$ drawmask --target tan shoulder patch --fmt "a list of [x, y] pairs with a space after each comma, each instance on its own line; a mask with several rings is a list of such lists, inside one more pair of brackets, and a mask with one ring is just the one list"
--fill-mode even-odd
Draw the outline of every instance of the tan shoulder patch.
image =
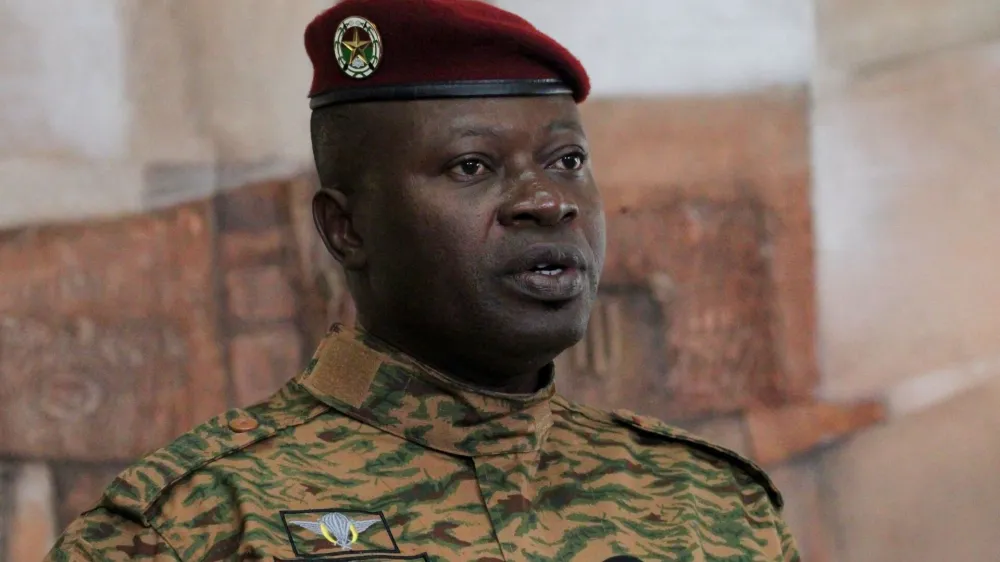
[[317, 352], [308, 372], [302, 377], [301, 384], [318, 397], [336, 399], [354, 408], [360, 407], [368, 393], [374, 378], [383, 360], [383, 355], [367, 346], [361, 341], [347, 337], [328, 337]]
[[626, 409], [619, 409], [611, 412], [611, 417], [617, 422], [638, 431], [658, 436], [673, 441], [680, 442], [718, 457], [735, 466], [744, 472], [765, 490], [776, 509], [781, 510], [784, 503], [781, 493], [764, 470], [751, 460], [731, 450], [701, 438], [649, 416], [643, 416]]
[[146, 456], [122, 472], [106, 489], [99, 505], [126, 512], [148, 526], [150, 511], [171, 486], [192, 473], [212, 462], [273, 436], [282, 429], [304, 423], [326, 411], [330, 408], [317, 401], [293, 381], [268, 401], [245, 409], [233, 409], [206, 422], [179, 437], [168, 445]]

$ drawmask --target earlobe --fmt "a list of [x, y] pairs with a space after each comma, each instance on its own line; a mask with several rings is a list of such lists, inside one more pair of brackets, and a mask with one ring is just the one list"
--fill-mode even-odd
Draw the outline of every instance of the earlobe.
[[313, 213], [314, 221], [321, 238], [331, 255], [347, 269], [359, 269], [364, 266], [366, 259], [362, 239], [354, 229], [353, 218], [346, 195], [342, 191], [328, 188], [321, 188], [313, 197]]

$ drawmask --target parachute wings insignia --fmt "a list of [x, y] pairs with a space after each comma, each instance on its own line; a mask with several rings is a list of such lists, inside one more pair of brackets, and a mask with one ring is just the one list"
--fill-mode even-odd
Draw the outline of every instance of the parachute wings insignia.
[[356, 520], [340, 513], [328, 513], [321, 516], [319, 521], [288, 521], [291, 523], [322, 536], [332, 544], [340, 547], [344, 550], [351, 550], [353, 544], [357, 542], [359, 535], [365, 532], [376, 523], [381, 523], [381, 519]]

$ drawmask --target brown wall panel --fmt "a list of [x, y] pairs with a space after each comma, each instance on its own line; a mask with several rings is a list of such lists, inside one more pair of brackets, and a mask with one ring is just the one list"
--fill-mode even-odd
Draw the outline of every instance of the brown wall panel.
[[[727, 200], [702, 198], [675, 201], [661, 206], [611, 214], [609, 218], [608, 255], [600, 306], [592, 319], [589, 339], [567, 357], [591, 357], [588, 364], [572, 361], [562, 363], [566, 379], [574, 379], [563, 391], [607, 407], [627, 407], [672, 419], [708, 413], [725, 413], [751, 404], [781, 401], [782, 392], [776, 345], [771, 331], [774, 293], [769, 261], [763, 250], [767, 243], [765, 210], [752, 195]], [[607, 373], [596, 383], [593, 374], [603, 371]]]
[[0, 454], [40, 458], [65, 458], [94, 461], [127, 460], [158, 447], [196, 423], [225, 408], [226, 374], [218, 348], [211, 226], [203, 203], [149, 216], [97, 224], [30, 229], [6, 235], [0, 249], [0, 373]]
[[[813, 247], [809, 191], [808, 97], [804, 89], [784, 89], [739, 96], [602, 101], [591, 102], [582, 109], [594, 153], [594, 165], [608, 214], [608, 258], [602, 282], [602, 299], [620, 303], [643, 299], [657, 312], [637, 313], [634, 306], [616, 324], [622, 335], [607, 334], [615, 328], [599, 328], [605, 340], [625, 342], [617, 355], [619, 374], [597, 381], [590, 366], [571, 359], [593, 355], [586, 342], [560, 360], [565, 392], [607, 407], [629, 407], [670, 420], [809, 399], [818, 383], [815, 355], [815, 325]], [[605, 322], [596, 314], [591, 330]]]

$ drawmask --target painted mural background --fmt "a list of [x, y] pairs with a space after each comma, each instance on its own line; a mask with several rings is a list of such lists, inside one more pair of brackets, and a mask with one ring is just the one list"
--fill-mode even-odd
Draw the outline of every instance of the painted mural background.
[[[600, 300], [585, 341], [559, 358], [559, 383], [566, 395], [595, 405], [653, 414], [725, 444], [765, 464], [787, 496], [787, 516], [809, 562], [994, 560], [1000, 552], [996, 505], [1000, 504], [1000, 313], [1000, 222], [1000, 158], [1000, 3], [981, 0], [704, 0], [695, 4], [671, 0], [496, 0], [566, 43], [590, 69], [596, 92], [583, 109], [609, 217], [609, 253]], [[306, 98], [309, 69], [301, 43], [303, 25], [330, 2], [315, 0], [11, 0], [0, 4], [0, 561], [39, 560], [64, 525], [92, 502], [121, 467], [219, 411], [261, 399], [299, 369], [330, 321], [354, 318], [341, 276], [314, 235], [307, 202], [316, 185], [311, 169]]]

